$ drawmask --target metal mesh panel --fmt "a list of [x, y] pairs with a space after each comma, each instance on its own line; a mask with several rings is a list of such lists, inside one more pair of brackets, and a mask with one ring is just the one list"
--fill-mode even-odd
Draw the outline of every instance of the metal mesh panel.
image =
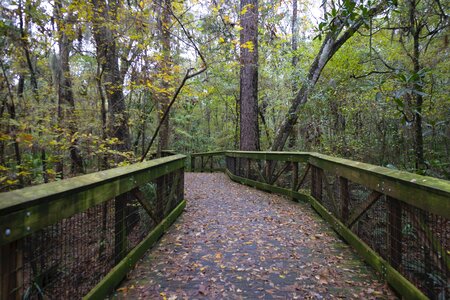
[[[8, 280], [13, 280], [16, 287], [9, 292], [12, 298], [20, 297], [24, 299], [72, 299], [80, 298], [85, 295], [120, 261], [147, 236], [149, 232], [183, 200], [184, 170], [180, 169], [139, 187], [139, 194], [142, 198], [139, 202], [132, 190], [115, 198], [97, 205], [29, 235], [13, 243], [13, 256], [16, 260], [16, 267], [9, 275]], [[140, 201], [148, 201], [148, 207], [152, 207], [152, 213], [148, 213]]]

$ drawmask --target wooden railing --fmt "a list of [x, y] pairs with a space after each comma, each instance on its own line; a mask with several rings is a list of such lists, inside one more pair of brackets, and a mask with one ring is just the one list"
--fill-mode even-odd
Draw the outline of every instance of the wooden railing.
[[206, 172], [225, 171], [225, 162], [224, 151], [216, 151], [214, 152], [209, 152], [197, 153], [191, 154], [191, 161], [190, 170], [193, 172]]
[[185, 204], [183, 197], [185, 156], [180, 155], [171, 156], [73, 178], [0, 194], [0, 299], [45, 299], [104, 298], [119, 283], [126, 273], [139, 258], [163, 233], [181, 212]]
[[[226, 167], [225, 171], [232, 180], [264, 190], [284, 195], [296, 200], [306, 201], [371, 265], [400, 294], [407, 299], [450, 299], [450, 182], [433, 178], [339, 158], [332, 157], [316, 153], [260, 152], [225, 151]], [[201, 157], [203, 161], [211, 160], [206, 153], [192, 155], [191, 157]], [[203, 162], [197, 171], [207, 171]], [[220, 152], [216, 152], [209, 156], [217, 157]]]

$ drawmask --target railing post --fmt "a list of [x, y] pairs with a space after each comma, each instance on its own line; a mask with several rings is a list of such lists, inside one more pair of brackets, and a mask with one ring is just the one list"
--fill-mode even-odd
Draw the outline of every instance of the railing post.
[[388, 205], [389, 215], [388, 234], [389, 232], [389, 253], [390, 263], [393, 267], [397, 269], [401, 265], [402, 259], [402, 215], [401, 202], [393, 197], [386, 196], [386, 200]]
[[23, 255], [21, 247], [22, 241], [18, 240], [7, 244], [0, 247], [0, 300], [18, 299], [22, 299], [23, 290], [22, 289], [23, 284], [22, 280], [23, 278], [22, 274], [23, 266]]
[[213, 155], [211, 155], [210, 158], [210, 172], [213, 172]]
[[322, 201], [322, 178], [323, 170], [315, 166], [312, 166], [311, 171], [312, 180], [311, 183], [311, 193], [314, 198], [320, 202]]
[[[292, 180], [291, 184], [292, 190], [294, 192], [298, 191], [296, 189], [298, 184], [299, 178], [299, 169], [298, 162], [292, 162]], [[295, 200], [294, 196], [293, 198], [292, 196], [292, 200]]]
[[200, 172], [204, 172], [204, 156], [201, 156], [201, 167]]
[[191, 156], [191, 172], [195, 172], [195, 156]]
[[343, 177], [339, 177], [340, 187], [340, 192], [341, 212], [341, 220], [345, 223], [346, 223], [349, 217], [349, 206], [350, 196], [348, 183], [348, 179]]

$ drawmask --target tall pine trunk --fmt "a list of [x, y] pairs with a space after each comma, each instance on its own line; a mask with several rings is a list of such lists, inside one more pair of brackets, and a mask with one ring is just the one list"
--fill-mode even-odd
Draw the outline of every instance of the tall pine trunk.
[[241, 27], [243, 28], [240, 33], [240, 111], [240, 150], [259, 150], [259, 137], [258, 114], [258, 44], [258, 0], [241, 0]]

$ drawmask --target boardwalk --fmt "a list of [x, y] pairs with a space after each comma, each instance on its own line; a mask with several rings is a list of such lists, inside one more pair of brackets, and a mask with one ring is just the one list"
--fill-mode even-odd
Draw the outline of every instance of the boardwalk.
[[188, 202], [186, 210], [156, 246], [141, 260], [116, 292], [114, 297], [124, 299], [309, 299], [351, 298], [364, 299], [395, 298], [391, 290], [378, 280], [372, 269], [363, 263], [351, 249], [305, 204], [298, 204], [279, 196], [262, 192], [233, 182], [225, 174], [186, 173], [186, 184], [185, 197]]

